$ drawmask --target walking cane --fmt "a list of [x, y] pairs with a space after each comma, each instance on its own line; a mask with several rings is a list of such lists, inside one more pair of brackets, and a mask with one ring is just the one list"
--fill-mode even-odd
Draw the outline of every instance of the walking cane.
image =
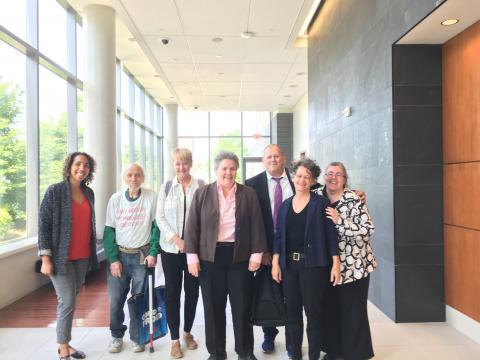
[[150, 275], [148, 275], [149, 289], [149, 327], [150, 343], [150, 347], [149, 349], [150, 353], [154, 353], [153, 342], [153, 277], [150, 273]]

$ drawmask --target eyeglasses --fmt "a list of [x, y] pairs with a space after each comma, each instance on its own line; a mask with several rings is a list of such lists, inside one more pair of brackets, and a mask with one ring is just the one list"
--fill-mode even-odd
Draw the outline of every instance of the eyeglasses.
[[330, 177], [330, 178], [334, 177], [337, 178], [341, 177], [345, 177], [346, 176], [341, 173], [337, 173], [329, 172], [325, 174], [325, 177]]

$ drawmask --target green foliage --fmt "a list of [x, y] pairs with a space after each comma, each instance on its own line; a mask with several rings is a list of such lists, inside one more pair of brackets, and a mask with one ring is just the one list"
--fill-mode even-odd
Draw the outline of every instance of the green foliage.
[[23, 107], [20, 99], [22, 94], [18, 86], [10, 82], [3, 82], [0, 77], [0, 242], [5, 240], [24, 235], [26, 224], [26, 147], [24, 131], [18, 123], [19, 115], [21, 115]]
[[[241, 162], [242, 156], [241, 141], [240, 134], [240, 130], [235, 130], [230, 132], [222, 135], [226, 137], [219, 138], [218, 142], [215, 148], [211, 153], [212, 159], [212, 165], [213, 167], [215, 157], [219, 152], [224, 151], [230, 151], [234, 153], [238, 156], [240, 162], [240, 166], [237, 172], [236, 181], [242, 183], [242, 166]], [[215, 173], [212, 174], [212, 179], [215, 179]], [[227, 138], [230, 137], [235, 136], [235, 138]]]
[[67, 141], [67, 117], [65, 113], [61, 113], [58, 118], [50, 117], [47, 119], [40, 119], [40, 149], [39, 153], [40, 157], [40, 199], [42, 199], [45, 192], [49, 185], [61, 181], [62, 177], [63, 162], [68, 152]]

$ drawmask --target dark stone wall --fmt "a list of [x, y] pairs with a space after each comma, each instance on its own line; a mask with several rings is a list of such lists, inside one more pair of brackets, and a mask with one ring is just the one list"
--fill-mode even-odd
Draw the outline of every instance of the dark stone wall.
[[[436, 0], [325, 0], [309, 33], [308, 66], [309, 122], [310, 142], [309, 153], [323, 168], [331, 161], [338, 160], [344, 162], [349, 172], [352, 187], [366, 191], [368, 204], [376, 227], [374, 238], [374, 249], [380, 268], [372, 274], [370, 289], [370, 299], [394, 321], [401, 312], [398, 308], [398, 296], [402, 293], [403, 280], [415, 274], [406, 274], [407, 266], [397, 273], [395, 234], [394, 145], [392, 91], [392, 44], [436, 7]], [[353, 108], [352, 117], [343, 117], [342, 111], [347, 105]], [[397, 280], [397, 274], [406, 273]]]
[[396, 320], [400, 322], [417, 321], [445, 321], [443, 249], [443, 165], [442, 142], [442, 47], [437, 45], [394, 45], [393, 51], [393, 119], [394, 184], [396, 291]]

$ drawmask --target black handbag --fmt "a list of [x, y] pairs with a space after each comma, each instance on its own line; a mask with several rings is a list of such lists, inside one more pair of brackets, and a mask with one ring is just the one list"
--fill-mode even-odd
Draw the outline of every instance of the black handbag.
[[252, 321], [253, 325], [271, 327], [285, 326], [286, 320], [286, 308], [282, 286], [273, 280], [271, 273], [271, 267], [267, 266], [262, 266], [259, 271], [256, 272], [254, 279], [254, 293], [252, 315]]

